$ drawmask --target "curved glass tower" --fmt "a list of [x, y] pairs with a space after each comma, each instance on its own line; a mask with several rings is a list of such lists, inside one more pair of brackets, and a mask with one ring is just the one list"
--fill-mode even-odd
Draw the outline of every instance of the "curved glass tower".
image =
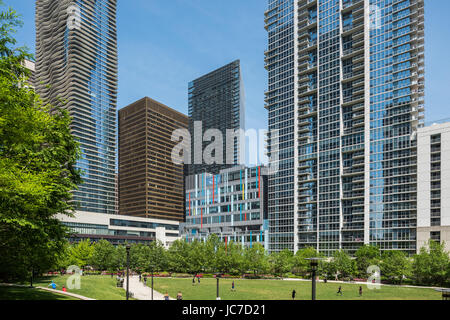
[[77, 209], [81, 211], [111, 214], [115, 214], [115, 175], [117, 79], [116, 0], [36, 0], [36, 89], [44, 101], [67, 108], [72, 118], [71, 130], [81, 144], [82, 158], [76, 166], [83, 170], [83, 178], [84, 182], [74, 194], [74, 200], [78, 205]]

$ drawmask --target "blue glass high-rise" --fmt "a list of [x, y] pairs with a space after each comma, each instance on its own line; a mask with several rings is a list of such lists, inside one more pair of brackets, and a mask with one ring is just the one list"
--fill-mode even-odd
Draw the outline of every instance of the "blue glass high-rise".
[[74, 193], [74, 200], [78, 205], [77, 209], [81, 211], [111, 214], [115, 214], [115, 174], [117, 77], [116, 0], [78, 0], [38, 0], [36, 4], [36, 76], [38, 83], [36, 90], [46, 102], [62, 105], [68, 109], [72, 118], [71, 131], [80, 143], [83, 158], [77, 162], [77, 167], [83, 171], [83, 184]]

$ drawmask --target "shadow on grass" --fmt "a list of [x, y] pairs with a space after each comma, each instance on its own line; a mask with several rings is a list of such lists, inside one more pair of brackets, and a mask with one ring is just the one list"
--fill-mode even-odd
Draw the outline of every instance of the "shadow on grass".
[[0, 286], [0, 300], [24, 300], [28, 301], [33, 300], [45, 300], [49, 301], [62, 300], [78, 300], [74, 298], [45, 291], [34, 288], [12, 287], [6, 287]]

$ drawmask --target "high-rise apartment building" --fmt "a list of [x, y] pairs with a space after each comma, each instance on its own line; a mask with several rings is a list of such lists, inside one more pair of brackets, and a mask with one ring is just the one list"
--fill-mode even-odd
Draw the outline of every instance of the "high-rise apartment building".
[[188, 117], [158, 102], [146, 97], [124, 108], [119, 111], [119, 214], [131, 216], [176, 221], [180, 222], [184, 221], [184, 186], [183, 165], [174, 163], [172, 159], [172, 151], [178, 143], [171, 140], [172, 134], [176, 129], [188, 129]]
[[450, 154], [450, 122], [438, 123], [419, 129], [418, 134], [418, 204], [417, 214], [418, 216], [417, 223], [417, 250], [426, 245], [429, 239], [439, 242], [446, 242], [446, 250], [450, 250], [450, 198], [447, 196], [450, 195]]
[[266, 94], [266, 107], [269, 113], [269, 130], [279, 130], [279, 144], [269, 139], [269, 154], [278, 153], [280, 172], [269, 177], [269, 207], [270, 251], [278, 251], [286, 248], [294, 251], [311, 246], [328, 255], [341, 248], [351, 253], [364, 244], [378, 245], [382, 250], [403, 250], [412, 254], [416, 251], [417, 189], [417, 130], [422, 124], [424, 105], [424, 0], [269, 0], [265, 18], [268, 35], [268, 49], [265, 54], [268, 73], [268, 90]]
[[64, 107], [68, 110], [72, 118], [71, 131], [80, 143], [82, 157], [77, 163], [77, 168], [82, 170], [83, 184], [75, 191], [73, 200], [78, 204], [78, 211], [108, 214], [115, 214], [115, 176], [117, 80], [116, 0], [101, 1], [91, 0], [36, 0], [36, 90], [44, 101]]
[[34, 61], [26, 60], [23, 63], [24, 66], [30, 73], [27, 81], [28, 85], [34, 88], [35, 86], [35, 79], [36, 65]]
[[[189, 102], [188, 106], [189, 110], [189, 130], [191, 137], [192, 162], [187, 167], [187, 175], [198, 174], [204, 172], [218, 174], [220, 170], [242, 164], [240, 156], [240, 141], [238, 137], [233, 139], [228, 145], [226, 140], [227, 130], [235, 131], [240, 129], [245, 130], [245, 108], [244, 103], [245, 99], [243, 83], [241, 73], [240, 61], [237, 60], [231, 63], [205, 75], [189, 83]], [[203, 141], [205, 132], [210, 129], [217, 129], [222, 133], [223, 141], [223, 163], [213, 164], [206, 164], [202, 157], [201, 163], [197, 163], [195, 156], [202, 155], [203, 151], [212, 141]], [[201, 122], [202, 126], [196, 131], [200, 133], [195, 135], [195, 122]], [[227, 156], [232, 157], [233, 163], [227, 163]]]

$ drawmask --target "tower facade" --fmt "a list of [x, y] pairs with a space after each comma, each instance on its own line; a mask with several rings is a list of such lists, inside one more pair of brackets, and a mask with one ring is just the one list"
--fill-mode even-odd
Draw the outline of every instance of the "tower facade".
[[119, 214], [122, 215], [182, 222], [184, 221], [184, 169], [182, 164], [177, 164], [172, 161], [172, 151], [177, 143], [171, 140], [173, 131], [180, 129], [188, 129], [188, 117], [152, 99], [146, 97], [119, 110]]
[[44, 101], [67, 108], [72, 118], [71, 131], [80, 143], [82, 155], [76, 166], [82, 170], [83, 183], [74, 193], [74, 200], [79, 211], [109, 214], [115, 214], [115, 177], [117, 78], [116, 0], [97, 1], [93, 0], [36, 0], [36, 90]]
[[427, 245], [429, 239], [446, 244], [446, 250], [450, 250], [450, 198], [447, 197], [450, 191], [450, 163], [446, 161], [450, 156], [450, 122], [438, 122], [418, 130], [418, 198], [417, 251], [419, 252], [422, 247]]
[[[186, 175], [191, 175], [205, 173], [218, 174], [220, 170], [233, 167], [241, 164], [240, 151], [241, 153], [240, 142], [238, 137], [228, 145], [226, 140], [227, 130], [231, 130], [235, 131], [240, 129], [245, 130], [245, 97], [243, 83], [241, 73], [240, 61], [236, 60], [189, 83], [189, 102], [188, 106], [189, 118], [189, 130], [191, 137], [192, 149], [192, 164], [187, 166], [186, 171]], [[202, 159], [201, 163], [195, 160], [195, 156], [201, 155], [205, 149], [211, 142], [207, 141], [203, 141], [205, 132], [211, 129], [215, 129], [221, 132], [223, 139], [223, 163], [212, 164], [208, 164]], [[227, 156], [232, 157], [233, 163], [227, 163]], [[196, 128], [196, 122], [201, 122], [201, 128]]]
[[364, 244], [378, 245], [382, 250], [403, 250], [412, 254], [416, 248], [417, 202], [417, 130], [422, 124], [424, 105], [424, 0], [269, 0], [269, 7], [265, 14], [269, 41], [266, 53], [266, 66], [269, 76], [266, 106], [269, 112], [269, 130], [278, 130], [280, 143], [276, 145], [269, 137], [269, 154], [277, 151], [280, 170], [277, 175], [269, 176], [270, 251], [278, 251], [286, 248], [294, 251], [306, 247], [313, 247], [329, 256], [339, 248], [352, 253]]

